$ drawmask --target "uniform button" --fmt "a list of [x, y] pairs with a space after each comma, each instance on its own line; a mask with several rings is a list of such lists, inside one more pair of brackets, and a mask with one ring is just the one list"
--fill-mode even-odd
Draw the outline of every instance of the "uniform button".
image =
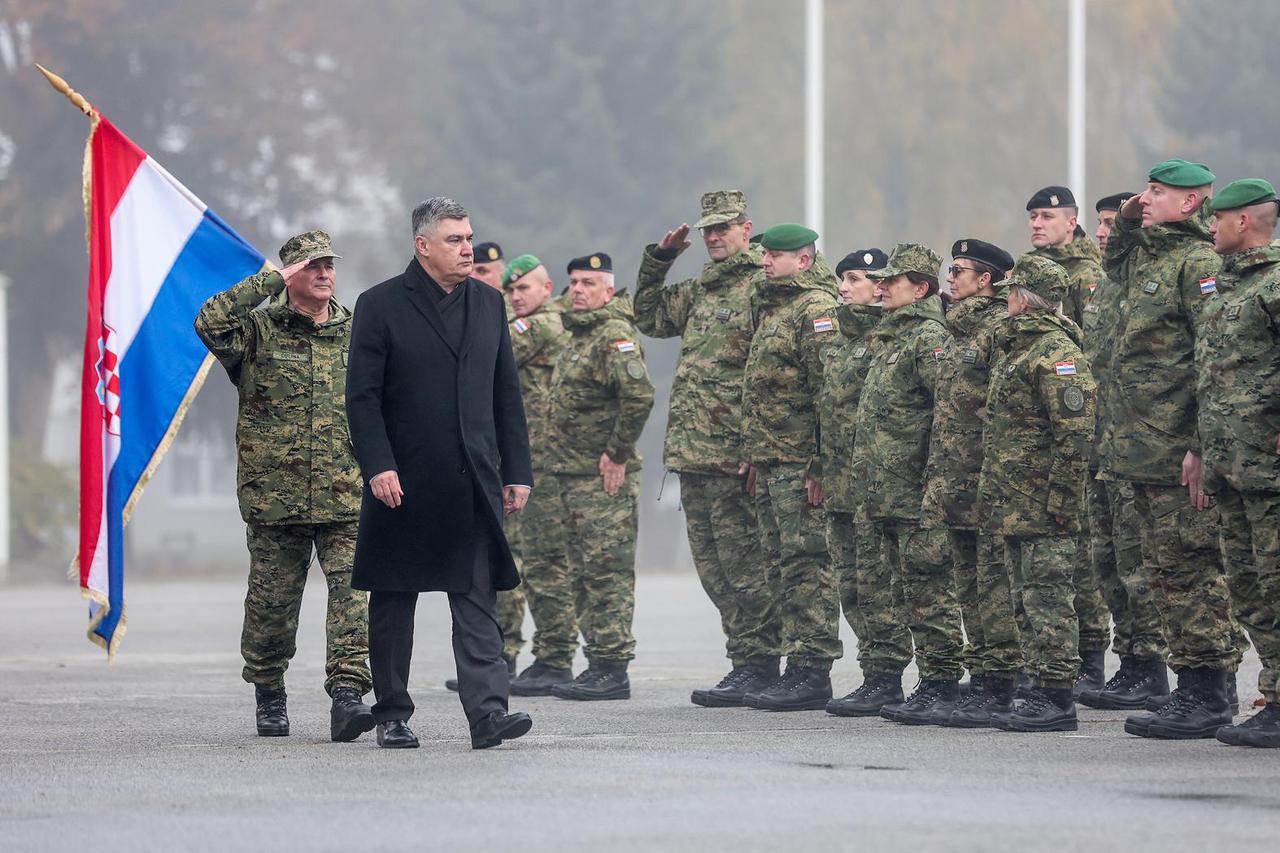
[[466, 475], [468, 472], [465, 466], [460, 466], [459, 470], [459, 474], [462, 475]]

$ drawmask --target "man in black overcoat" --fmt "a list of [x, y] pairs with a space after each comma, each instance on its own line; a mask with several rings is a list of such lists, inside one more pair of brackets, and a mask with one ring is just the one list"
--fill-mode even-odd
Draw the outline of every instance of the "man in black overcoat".
[[370, 659], [379, 745], [392, 749], [419, 746], [407, 723], [415, 707], [407, 689], [417, 597], [423, 591], [448, 592], [460, 698], [470, 724], [473, 748], [485, 748], [525, 734], [533, 724], [525, 713], [508, 714], [509, 677], [496, 608], [496, 591], [512, 589], [521, 582], [502, 530], [502, 514], [522, 510], [533, 482], [526, 424], [502, 294], [469, 276], [473, 266], [472, 232], [467, 211], [451, 199], [436, 197], [421, 203], [412, 214], [415, 255], [404, 272], [367, 290], [356, 302], [347, 377], [347, 410], [353, 444], [365, 483], [352, 579], [354, 588], [369, 590]]

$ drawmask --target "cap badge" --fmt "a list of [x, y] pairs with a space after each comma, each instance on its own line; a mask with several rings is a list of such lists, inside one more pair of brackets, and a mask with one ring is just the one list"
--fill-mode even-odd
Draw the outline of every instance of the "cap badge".
[[1057, 195], [1050, 195], [1049, 199], [1051, 206], [1056, 207], [1059, 205], [1059, 199]]
[[863, 254], [863, 263], [870, 264], [874, 262], [874, 258], [872, 254], [868, 252]]
[[498, 251], [495, 247], [490, 247], [487, 251], [487, 254], [490, 261], [498, 259]]
[[962, 241], [960, 244], [960, 252], [968, 252], [968, 245], [967, 241]]
[[589, 260], [589, 264], [592, 269], [598, 269], [602, 267], [602, 263], [599, 257], [595, 255], [592, 255]]

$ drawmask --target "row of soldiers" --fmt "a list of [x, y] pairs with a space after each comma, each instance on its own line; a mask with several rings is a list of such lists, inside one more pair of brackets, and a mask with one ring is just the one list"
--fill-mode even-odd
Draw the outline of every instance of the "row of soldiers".
[[[741, 191], [707, 192], [697, 222], [709, 259], [698, 276], [667, 285], [667, 272], [690, 243], [687, 223], [645, 248], [633, 297], [615, 288], [611, 259], [601, 252], [570, 261], [568, 294], [557, 299], [546, 266], [529, 254], [506, 265], [496, 244], [476, 246], [476, 275], [507, 291], [538, 485], [509, 534], [523, 564], [523, 593], [535, 622], [534, 663], [512, 681], [512, 693], [587, 700], [629, 698], [639, 434], [654, 398], [638, 334], [683, 339], [671, 393], [664, 465], [678, 474], [690, 545], [701, 582], [720, 614], [732, 669], [717, 685], [691, 694], [697, 705], [883, 717], [905, 724], [1058, 732], [1077, 728], [1076, 704], [1149, 711], [1126, 719], [1126, 732], [1159, 739], [1216, 737], [1227, 743], [1280, 747], [1280, 401], [1275, 393], [1280, 246], [1271, 243], [1279, 201], [1265, 180], [1236, 181], [1210, 199], [1214, 175], [1202, 165], [1171, 159], [1151, 169], [1146, 190], [1100, 199], [1095, 244], [1079, 226], [1077, 202], [1065, 186], [1040, 189], [1027, 204], [1033, 250], [1019, 257], [976, 237], [956, 240], [941, 289], [942, 257], [918, 242], [849, 252], [832, 271], [808, 227], [783, 223], [755, 236]], [[1262, 658], [1263, 710], [1238, 726], [1234, 675], [1250, 637]], [[842, 651], [837, 629], [841, 608], [856, 636], [863, 684], [834, 699], [829, 670]], [[525, 603], [514, 593], [504, 602], [508, 659], [514, 669]], [[909, 698], [902, 691], [903, 672], [914, 657], [921, 681]], [[581, 630], [589, 667], [575, 678], [570, 668]], [[1108, 681], [1102, 664], [1109, 640], [1122, 665]]]

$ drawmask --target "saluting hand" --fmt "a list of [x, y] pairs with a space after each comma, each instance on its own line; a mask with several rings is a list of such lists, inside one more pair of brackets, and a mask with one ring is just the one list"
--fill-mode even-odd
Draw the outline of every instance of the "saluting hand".
[[310, 261], [304, 261], [294, 263], [279, 270], [279, 273], [287, 284], [292, 277], [309, 265]]
[[371, 479], [369, 484], [373, 496], [390, 508], [397, 508], [402, 502], [403, 494], [397, 471], [390, 470], [380, 473]]
[[603, 490], [611, 497], [615, 496], [625, 481], [626, 469], [626, 463], [614, 463], [609, 457], [607, 453], [602, 453], [599, 462], [598, 468], [602, 478]]
[[664, 251], [673, 251], [678, 255], [690, 247], [691, 243], [687, 238], [690, 230], [690, 226], [686, 222], [676, 229], [667, 232], [665, 236], [659, 241], [658, 248]]
[[1140, 195], [1134, 195], [1123, 203], [1119, 212], [1120, 216], [1127, 219], [1139, 219], [1142, 215], [1142, 205], [1140, 199]]

